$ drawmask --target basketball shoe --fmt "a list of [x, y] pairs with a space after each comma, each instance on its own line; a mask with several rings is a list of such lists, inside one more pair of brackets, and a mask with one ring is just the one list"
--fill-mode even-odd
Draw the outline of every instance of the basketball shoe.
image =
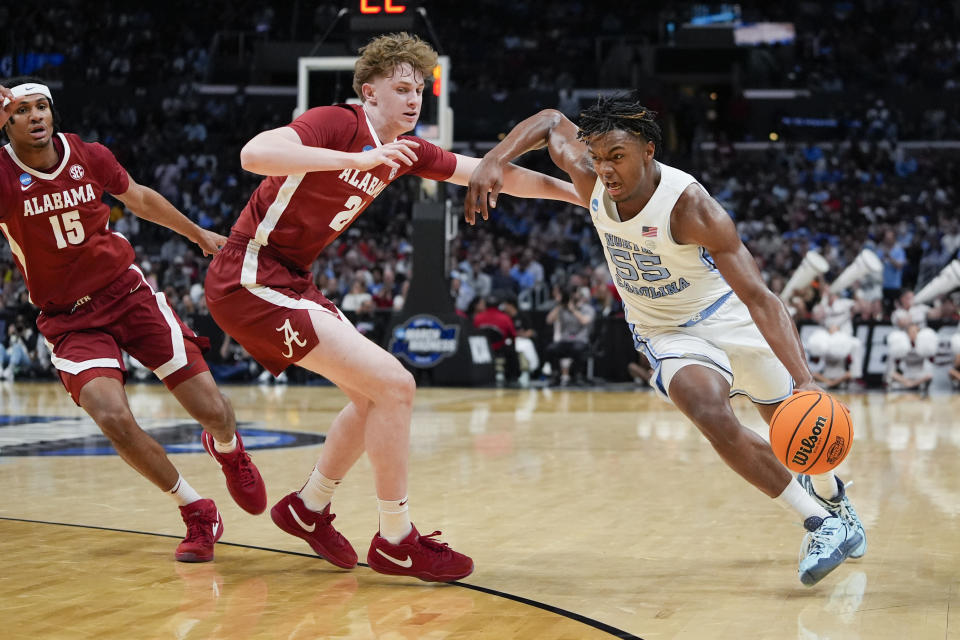
[[209, 499], [202, 499], [180, 507], [182, 517], [187, 527], [187, 534], [175, 551], [176, 560], [182, 562], [207, 562], [212, 560], [214, 556], [214, 545], [221, 537], [224, 529], [222, 520], [214, 501]]
[[264, 482], [258, 470], [246, 452], [239, 432], [236, 432], [237, 446], [233, 452], [225, 454], [215, 450], [213, 437], [207, 432], [203, 430], [201, 438], [204, 449], [220, 464], [230, 494], [238, 505], [247, 512], [256, 515], [262, 513], [266, 508], [267, 496]]
[[808, 587], [817, 583], [837, 567], [849, 556], [850, 552], [860, 544], [862, 538], [859, 533], [848, 528], [847, 524], [839, 516], [831, 516], [825, 519], [811, 515], [803, 524], [808, 532], [804, 537], [801, 547], [798, 568], [798, 574], [802, 583]]
[[350, 542], [331, 525], [336, 514], [330, 514], [330, 503], [319, 513], [307, 508], [297, 492], [292, 492], [279, 501], [271, 510], [271, 518], [278, 527], [289, 534], [304, 539], [318, 555], [337, 566], [346, 569], [352, 569], [357, 563], [358, 557]]
[[461, 579], [472, 573], [474, 566], [471, 558], [451, 549], [448, 544], [435, 539], [441, 532], [437, 531], [422, 537], [413, 525], [411, 532], [399, 544], [392, 544], [378, 533], [373, 538], [367, 556], [367, 561], [370, 567], [380, 573], [392, 575], [413, 576], [425, 581], [448, 582]]
[[811, 496], [832, 515], [839, 517], [845, 522], [850, 530], [859, 533], [861, 537], [861, 542], [848, 556], [853, 559], [861, 558], [865, 554], [867, 547], [867, 541], [864, 528], [851, 502], [847, 496], [843, 482], [835, 476], [838, 488], [838, 494], [830, 500], [824, 499], [815, 492], [810, 476], [805, 474], [798, 474], [797, 480], [806, 491]]

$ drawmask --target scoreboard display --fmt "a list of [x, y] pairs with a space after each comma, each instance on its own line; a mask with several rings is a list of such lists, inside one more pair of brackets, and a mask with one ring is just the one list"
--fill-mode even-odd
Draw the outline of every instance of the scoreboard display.
[[420, 2], [413, 0], [355, 0], [350, 12], [350, 30], [356, 33], [375, 32], [382, 33], [412, 29], [416, 19]]

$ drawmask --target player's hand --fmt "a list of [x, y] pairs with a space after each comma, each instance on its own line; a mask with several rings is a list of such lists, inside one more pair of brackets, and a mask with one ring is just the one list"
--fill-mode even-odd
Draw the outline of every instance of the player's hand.
[[481, 213], [483, 220], [487, 220], [489, 216], [488, 208], [495, 208], [497, 199], [503, 187], [503, 168], [499, 162], [489, 157], [484, 157], [471, 175], [464, 203], [464, 218], [467, 223], [473, 226], [476, 222], [476, 212]]
[[420, 146], [416, 141], [401, 139], [388, 144], [357, 154], [357, 163], [355, 168], [362, 171], [371, 169], [382, 164], [395, 169], [399, 169], [401, 163], [411, 167], [418, 159], [416, 149]]
[[198, 236], [195, 241], [202, 251], [204, 256], [210, 256], [215, 254], [227, 243], [227, 238], [221, 235], [211, 231], [201, 229]]
[[815, 382], [811, 381], [806, 383], [798, 384], [794, 387], [793, 392], [795, 394], [803, 392], [811, 391], [821, 393], [826, 393], [828, 392]]
[[11, 90], [4, 86], [0, 85], [0, 105], [3, 105], [0, 109], [0, 127], [4, 126], [8, 120], [14, 113], [26, 96], [15, 98]]
[[[807, 383], [796, 385], [793, 391], [794, 394], [802, 392], [811, 391], [830, 395], [829, 392], [813, 381]], [[850, 413], [849, 407], [844, 403], [835, 398], [848, 413]]]

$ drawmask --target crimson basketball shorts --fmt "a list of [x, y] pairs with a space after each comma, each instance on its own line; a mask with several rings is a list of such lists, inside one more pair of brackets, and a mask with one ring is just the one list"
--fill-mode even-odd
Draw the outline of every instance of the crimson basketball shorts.
[[163, 293], [154, 291], [136, 266], [132, 266], [112, 284], [77, 301], [72, 310], [50, 314], [43, 312], [38, 316], [37, 325], [51, 350], [51, 360], [64, 386], [78, 405], [80, 391], [85, 384], [96, 377], [110, 377], [123, 381], [127, 378], [121, 350], [125, 351], [152, 371], [169, 389], [209, 369], [201, 353], [209, 348], [209, 340], [197, 335], [184, 324], [169, 305]]
[[255, 359], [275, 376], [300, 360], [320, 343], [310, 317], [310, 311], [321, 311], [346, 321], [336, 306], [316, 288], [311, 274], [289, 263], [280, 255], [250, 239], [231, 235], [228, 242], [217, 254], [210, 266], [204, 285], [209, 311], [219, 326], [239, 343]]

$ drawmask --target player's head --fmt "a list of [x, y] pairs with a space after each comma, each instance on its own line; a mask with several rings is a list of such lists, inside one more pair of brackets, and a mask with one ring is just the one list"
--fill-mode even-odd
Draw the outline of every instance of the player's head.
[[25, 98], [3, 126], [3, 131], [10, 141], [34, 147], [42, 147], [49, 143], [52, 136], [58, 129], [59, 119], [54, 108], [52, 94], [49, 88], [39, 78], [22, 76], [6, 79], [1, 83], [13, 92], [16, 97]]
[[593, 140], [613, 131], [621, 131], [634, 136], [640, 145], [654, 144], [654, 152], [660, 148], [662, 136], [661, 129], [655, 120], [657, 113], [645, 107], [631, 94], [618, 94], [608, 97], [600, 96], [596, 104], [580, 113], [578, 137], [589, 145]]
[[437, 63], [438, 55], [431, 46], [416, 36], [405, 33], [398, 33], [376, 37], [359, 50], [360, 56], [355, 65], [353, 85], [354, 91], [364, 104], [377, 109], [388, 120], [395, 123], [405, 131], [413, 129], [420, 114], [425, 77], [431, 74]]
[[653, 159], [661, 144], [661, 130], [655, 119], [656, 113], [641, 105], [634, 96], [627, 94], [619, 94], [609, 97], [600, 97], [597, 103], [580, 113], [578, 138], [586, 143], [594, 163], [594, 169], [604, 182], [610, 197], [615, 201], [622, 201], [631, 198], [649, 175]]

